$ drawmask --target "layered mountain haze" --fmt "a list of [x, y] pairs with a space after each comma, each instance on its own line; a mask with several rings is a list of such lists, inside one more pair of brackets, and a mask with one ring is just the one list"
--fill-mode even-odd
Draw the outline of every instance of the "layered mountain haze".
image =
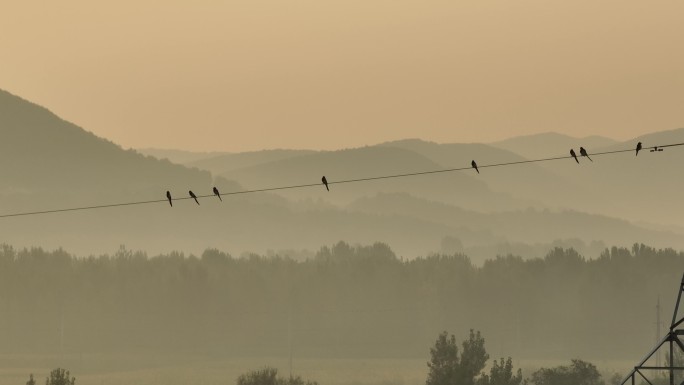
[[196, 152], [181, 150], [149, 148], [137, 149], [137, 151], [145, 155], [152, 156], [159, 159], [165, 159], [178, 164], [185, 164], [211, 158], [226, 154], [222, 152]]
[[[540, 163], [541, 166], [565, 180], [571, 181], [582, 188], [573, 189], [572, 205], [564, 205], [578, 210], [592, 212], [655, 225], [670, 224], [670, 229], [678, 229], [683, 223], [684, 213], [679, 192], [684, 185], [681, 179], [676, 177], [677, 165], [684, 163], [684, 152], [681, 147], [670, 148], [660, 152], [652, 152], [643, 149], [637, 157], [634, 150], [639, 141], [646, 147], [670, 144], [684, 143], [684, 128], [646, 134], [625, 142], [611, 141], [607, 146], [597, 146], [607, 141], [602, 139], [595, 143], [581, 139], [564, 141], [565, 148], [554, 148], [545, 145], [546, 157], [562, 153], [572, 147], [578, 152], [580, 146], [585, 147], [589, 153], [596, 153], [628, 150], [627, 152], [593, 157], [594, 162], [582, 157], [579, 166], [572, 162], [559, 161]], [[527, 147], [538, 146], [538, 137], [531, 136], [510, 140], [520, 146], [522, 155]], [[549, 196], [545, 201], [550, 202], [557, 196]]]
[[188, 166], [206, 170], [211, 172], [216, 175], [222, 174], [248, 167], [256, 166], [268, 162], [275, 162], [301, 155], [308, 155], [316, 152], [311, 150], [295, 150], [277, 149], [275, 150], [267, 150], [251, 152], [227, 154], [223, 154], [190, 162], [184, 163]]
[[536, 159], [545, 158], [557, 155], [558, 150], [564, 150], [566, 152], [573, 147], [583, 146], [587, 148], [601, 148], [617, 144], [618, 141], [608, 138], [600, 136], [591, 136], [578, 138], [554, 132], [548, 132], [539, 134], [519, 136], [491, 143], [492, 146], [508, 150], [529, 159]]
[[[443, 247], [441, 251], [449, 253], [462, 252], [479, 260], [492, 255], [511, 253], [517, 250], [526, 250], [521, 255], [532, 257], [543, 257], [546, 252], [555, 245], [569, 245], [590, 255], [597, 255], [605, 245], [623, 244], [632, 239], [648, 239], [659, 244], [666, 244], [673, 241], [678, 245], [684, 246], [684, 242], [675, 241], [679, 234], [669, 231], [649, 230], [621, 219], [569, 210], [545, 210], [532, 209], [484, 213], [462, 209], [454, 206], [413, 197], [407, 194], [397, 193], [395, 194], [381, 194], [371, 198], [362, 198], [348, 206], [351, 210], [389, 216], [418, 218], [425, 221], [450, 226], [450, 242], [457, 241], [462, 247]], [[553, 239], [566, 241], [552, 243]], [[521, 244], [535, 247], [521, 247]]]
[[[239, 181], [250, 188], [297, 185], [320, 182], [321, 175], [326, 175], [330, 182], [370, 178], [383, 176], [439, 170], [447, 168], [417, 152], [395, 147], [373, 146], [346, 150], [330, 151], [298, 156], [231, 171], [221, 174], [225, 178]], [[498, 210], [510, 207], [525, 207], [528, 203], [512, 197], [505, 193], [495, 193], [473, 172], [451, 172], [400, 178], [392, 178], [348, 184], [331, 184], [331, 194], [323, 195], [322, 198], [338, 204], [346, 204], [360, 197], [385, 192], [404, 191], [421, 197], [459, 205], [465, 205], [480, 210]], [[304, 199], [321, 197], [319, 192], [314, 189], [298, 189], [279, 193], [291, 199]]]
[[[301, 257], [323, 245], [343, 240], [353, 243], [387, 242], [400, 256], [413, 257], [440, 251], [468, 253], [475, 262], [500, 254], [515, 253], [528, 257], [543, 255], [552, 245], [572, 245], [593, 256], [605, 245], [630, 245], [637, 241], [660, 247], [684, 248], [684, 239], [675, 225], [682, 225], [679, 210], [659, 203], [675, 201], [678, 182], [659, 171], [680, 161], [684, 153], [675, 148], [658, 153], [628, 154], [600, 157], [592, 163], [583, 158], [580, 166], [569, 160], [499, 167], [482, 167], [480, 175], [468, 168], [473, 158], [482, 166], [527, 160], [523, 143], [519, 153], [500, 144], [441, 144], [412, 139], [336, 151], [268, 150], [245, 153], [199, 153], [164, 150], [129, 151], [65, 121], [43, 108], [3, 91], [0, 95], [0, 214], [156, 200], [160, 202], [92, 210], [0, 219], [0, 241], [22, 246], [63, 247], [82, 256], [116, 250], [120, 244], [154, 253], [178, 250], [198, 254], [210, 246], [236, 254], [252, 251], [260, 253], [301, 250]], [[193, 200], [176, 200], [172, 209], [165, 200], [165, 190], [170, 190], [175, 198], [187, 198], [189, 189], [200, 195], [210, 195], [214, 184], [225, 194], [223, 203], [214, 197], [201, 198], [199, 207]], [[349, 183], [333, 182], [400, 174], [428, 172], [463, 167], [467, 170]], [[684, 131], [673, 131], [640, 138], [645, 143], [683, 141]], [[244, 190], [299, 185], [303, 183], [317, 186], [249, 194], [233, 194]], [[594, 138], [596, 144], [607, 143], [614, 148], [635, 145]], [[550, 155], [563, 155], [568, 150], [546, 147]], [[329, 193], [319, 182], [324, 174], [331, 183]], [[640, 209], [624, 209], [638, 201]]]
[[[124, 149], [61, 119], [49, 111], [3, 91], [0, 96], [1, 166], [0, 210], [2, 214], [153, 200], [161, 200], [157, 203], [86, 211], [10, 218], [0, 221], [1, 241], [20, 246], [64, 247], [82, 255], [94, 254], [117, 248], [122, 244], [152, 252], [183, 250], [200, 254], [206, 247], [216, 247], [234, 252], [288, 249], [317, 249], [320, 245], [346, 239], [356, 242], [373, 242], [379, 239], [390, 241], [399, 240], [400, 248], [408, 255], [417, 255], [432, 249], [448, 231], [447, 227], [410, 218], [400, 221], [357, 213], [350, 213], [326, 204], [305, 207], [300, 203], [291, 203], [277, 195], [265, 193], [232, 196], [222, 204], [216, 198], [202, 199], [199, 207], [191, 200], [176, 201], [171, 209], [165, 199], [165, 191], [169, 189], [175, 198], [187, 197], [187, 191], [191, 189], [199, 195], [210, 194], [214, 184], [223, 192], [241, 191], [243, 186], [220, 177], [214, 178], [208, 172], [182, 166]], [[414, 234], [400, 239], [396, 234]]]
[[[571, 207], [573, 196], [573, 191], [581, 187], [534, 163], [518, 166], [496, 167], [496, 164], [527, 161], [527, 158], [508, 150], [502, 149], [485, 144], [471, 143], [455, 143], [441, 144], [417, 140], [405, 140], [385, 143], [381, 145], [406, 149], [420, 154], [433, 161], [443, 168], [458, 168], [469, 165], [471, 160], [476, 160], [480, 166], [481, 174], [475, 177], [482, 181], [492, 190], [501, 194], [509, 195], [522, 204], [504, 206], [508, 209], [517, 209], [526, 208], [531, 206], [540, 208], [552, 206]], [[494, 209], [497, 202], [490, 199], [487, 204], [488, 211]], [[467, 201], [459, 205], [463, 207], [471, 207]], [[564, 205], [557, 205], [557, 202], [564, 202]], [[555, 200], [547, 199], [554, 196]]]

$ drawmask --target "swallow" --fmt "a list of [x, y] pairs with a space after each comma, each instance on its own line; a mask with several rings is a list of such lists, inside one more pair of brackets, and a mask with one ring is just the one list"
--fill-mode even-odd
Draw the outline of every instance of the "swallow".
[[477, 172], [479, 175], [479, 170], [475, 161], [473, 159], [471, 163], [472, 168], [474, 168]]
[[637, 146], [636, 147], [636, 155], [637, 157], [639, 152], [642, 148], [642, 142], [638, 142]]
[[580, 147], [580, 152], [581, 156], [587, 157], [589, 160], [593, 162], [593, 161], [589, 156], [586, 150], [582, 147]]
[[213, 192], [220, 200], [221, 202], [222, 200], [222, 199], [218, 189], [216, 188], [218, 187], [213, 187]]
[[579, 164], [579, 162], [577, 158], [576, 153], [575, 154], [574, 149], [571, 149], [570, 151], [570, 155], [575, 159], [578, 164]]
[[325, 186], [327, 191], [329, 191], [328, 182], [325, 176], [322, 177], [322, 182]]
[[197, 197], [190, 189], [189, 193], [190, 197], [192, 197], [199, 206], [199, 203], [197, 199]]
[[166, 195], [167, 198], [171, 207], [173, 206], [172, 201], [172, 199], [170, 191], [167, 190]]

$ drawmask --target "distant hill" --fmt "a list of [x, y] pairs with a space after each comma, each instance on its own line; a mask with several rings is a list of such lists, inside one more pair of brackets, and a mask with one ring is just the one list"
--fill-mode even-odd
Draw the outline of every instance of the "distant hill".
[[543, 210], [531, 209], [490, 213], [481, 213], [410, 196], [404, 193], [394, 193], [359, 199], [348, 206], [350, 210], [379, 215], [385, 215], [397, 218], [406, 217], [417, 218], [424, 221], [448, 226], [453, 230], [448, 236], [458, 239], [463, 246], [463, 250], [476, 260], [480, 259], [475, 250], [498, 244], [547, 244], [553, 241], [578, 239], [588, 245], [594, 242], [628, 246], [644, 238], [662, 246], [669, 245], [684, 249], [684, 241], [680, 234], [674, 232], [649, 230], [626, 221], [599, 215], [595, 215], [569, 210]]
[[681, 192], [684, 187], [684, 180], [678, 177], [679, 165], [684, 164], [684, 147], [670, 148], [662, 152], [652, 153], [643, 150], [638, 157], [631, 151], [640, 140], [645, 147], [673, 143], [684, 143], [684, 128], [647, 134], [627, 141], [612, 144], [606, 147], [586, 147], [589, 153], [630, 149], [630, 152], [594, 157], [594, 163], [582, 158], [579, 166], [572, 162], [548, 163], [549, 169], [565, 180], [584, 187], [575, 191], [576, 196], [574, 206], [578, 210], [591, 212], [638, 221], [680, 225], [684, 225], [684, 207], [681, 203]]
[[295, 150], [276, 149], [272, 150], [268, 150], [228, 154], [223, 154], [184, 163], [188, 166], [195, 167], [212, 172], [213, 174], [218, 175], [242, 168], [249, 167], [271, 162], [275, 162], [293, 157], [315, 153], [315, 151], [309, 150]]
[[[544, 207], [555, 204], [559, 201], [564, 201], [571, 204], [573, 197], [572, 191], [580, 187], [537, 164], [532, 163], [518, 166], [483, 168], [478, 178], [494, 191], [509, 194], [519, 200], [526, 202], [526, 206]], [[470, 143], [451, 143], [441, 144], [414, 139], [383, 143], [382, 146], [406, 149], [422, 155], [438, 164], [443, 168], [468, 167], [473, 159], [480, 165], [487, 165], [511, 162], [518, 162], [528, 160], [513, 152], [486, 144]], [[549, 201], [548, 197], [556, 197]]]
[[219, 175], [232, 170], [248, 167], [301, 155], [311, 154], [317, 152], [312, 150], [303, 150], [275, 149], [237, 153], [219, 152], [197, 152], [173, 149], [164, 149], [147, 148], [136, 150], [145, 155], [152, 156], [161, 160], [167, 159], [173, 163], [184, 165], [188, 167], [208, 171], [215, 175]]
[[[592, 163], [583, 158], [581, 166], [563, 159], [547, 169], [533, 165], [482, 169], [479, 175], [472, 170], [330, 185], [330, 193], [319, 182], [324, 174], [332, 181], [468, 167], [472, 158], [483, 164], [525, 159], [510, 151], [482, 144], [440, 144], [411, 140], [337, 151], [276, 150], [239, 154], [225, 154], [195, 162], [206, 162], [205, 169], [226, 170], [219, 175], [127, 150], [65, 121], [48, 110], [0, 90], [0, 214], [117, 203], [161, 200], [157, 203], [66, 213], [0, 219], [0, 241], [19, 246], [65, 247], [81, 255], [110, 252], [122, 245], [155, 253], [176, 250], [198, 253], [211, 246], [238, 255], [244, 251], [311, 250], [343, 240], [353, 243], [387, 242], [402, 256], [412, 257], [440, 250], [453, 250], [460, 243], [465, 250], [479, 256], [519, 251], [528, 255], [557, 240], [566, 244], [624, 244], [639, 241], [656, 246], [682, 247], [678, 233], [659, 230], [684, 218], [678, 194], [681, 183], [672, 173], [683, 160], [684, 153], [673, 149], [658, 153], [599, 157]], [[197, 195], [210, 194], [214, 184], [224, 193], [223, 202], [214, 197], [202, 199], [199, 206], [192, 200], [176, 200], [172, 209], [165, 200], [165, 190], [171, 190], [174, 198], [185, 198], [191, 188]], [[646, 146], [654, 142], [684, 141], [684, 129], [640, 138]], [[315, 187], [248, 194], [238, 193], [246, 189], [288, 186], [313, 183]], [[610, 217], [637, 219], [654, 225], [646, 227]], [[603, 213], [593, 216], [582, 212]], [[632, 146], [631, 142], [614, 146]]]
[[216, 157], [225, 154], [224, 152], [197, 152], [173, 149], [142, 148], [144, 149], [137, 149], [136, 151], [142, 154], [154, 157], [161, 160], [166, 159], [173, 163], [180, 164], [186, 164], [204, 159]]
[[481, 165], [509, 162], [525, 161], [523, 157], [510, 151], [483, 144], [441, 144], [414, 139], [408, 139], [359, 148], [334, 151], [273, 150], [224, 155], [189, 163], [188, 165], [212, 172], [255, 189], [273, 185], [276, 180], [278, 185], [304, 184], [319, 180], [325, 174], [330, 181], [466, 167], [464, 171], [431, 174], [425, 176], [367, 182], [362, 184], [356, 184], [350, 189], [343, 185], [335, 185], [335, 194], [321, 196], [310, 190], [280, 191], [276, 193], [291, 199], [304, 199], [321, 198], [337, 204], [345, 204], [357, 198], [382, 192], [405, 191], [421, 197], [485, 211], [534, 207], [547, 207], [562, 202], [572, 204], [575, 196], [573, 192], [581, 187], [536, 164], [527, 164], [521, 167], [483, 168], [480, 176], [470, 169], [470, 162], [474, 159]]
[[2, 135], [0, 142], [0, 160], [1, 174], [0, 194], [3, 198], [0, 204], [0, 211], [6, 212], [22, 207], [29, 208], [44, 208], [57, 204], [92, 204], [121, 197], [149, 199], [163, 196], [166, 189], [187, 191], [188, 187], [206, 190], [211, 184], [212, 176], [207, 172], [201, 172], [143, 155], [132, 150], [125, 150], [110, 141], [100, 138], [62, 119], [45, 109], [0, 89], [0, 131]]
[[470, 166], [470, 161], [474, 159], [481, 164], [488, 163], [494, 163], [525, 160], [525, 158], [513, 152], [507, 150], [503, 150], [487, 144], [475, 143], [443, 143], [443, 144], [417, 139], [407, 139], [382, 143], [377, 146], [400, 148], [413, 151], [427, 157], [440, 165], [455, 167]]
[[569, 152], [570, 148], [578, 148], [582, 146], [586, 148], [601, 148], [619, 143], [612, 139], [600, 136], [592, 136], [577, 138], [553, 132], [545, 133], [514, 137], [501, 141], [491, 143], [490, 145], [496, 147], [510, 151], [529, 159], [537, 159], [561, 155]]
[[[176, 200], [172, 209], [163, 199], [166, 189], [172, 190], [174, 198], [187, 197], [187, 191], [193, 189], [198, 195], [210, 193], [214, 184], [224, 193], [241, 191], [244, 187], [224, 178], [213, 178], [209, 172], [189, 168], [127, 150], [63, 120], [44, 108], [3, 91], [0, 95], [0, 214], [159, 199], [160, 203], [66, 213], [0, 219], [0, 241], [19, 246], [65, 247], [79, 254], [110, 252], [122, 244], [152, 252], [176, 250], [198, 253], [209, 247], [217, 247], [238, 254], [250, 250], [261, 252], [282, 249], [317, 249], [322, 244], [331, 244], [343, 239], [354, 242], [394, 241], [399, 252], [408, 256], [422, 254], [434, 248], [449, 230], [446, 226], [409, 218], [397, 219], [360, 213], [349, 213], [331, 206], [294, 204], [276, 195], [267, 193], [224, 196], [223, 204], [215, 198], [201, 200], [200, 207], [190, 200]], [[320, 196], [327, 194], [322, 187], [315, 192]], [[313, 180], [318, 182], [321, 176], [312, 173]]]
[[[225, 178], [238, 181], [244, 186], [255, 189], [274, 186], [282, 186], [319, 183], [324, 174], [330, 182], [372, 177], [440, 170], [445, 167], [414, 151], [390, 146], [370, 146], [359, 148], [335, 151], [328, 151], [298, 156], [235, 170], [221, 174]], [[280, 195], [293, 199], [322, 199], [338, 204], [345, 204], [360, 197], [374, 195], [380, 192], [391, 192], [402, 191], [425, 198], [470, 207], [474, 209], [486, 211], [528, 206], [526, 201], [513, 198], [508, 193], [498, 193], [491, 190], [483, 179], [473, 171], [431, 174], [400, 178], [392, 178], [348, 184], [330, 184], [331, 193], [327, 193], [321, 184], [320, 190], [326, 193], [324, 195], [315, 189], [301, 189], [278, 191]]]

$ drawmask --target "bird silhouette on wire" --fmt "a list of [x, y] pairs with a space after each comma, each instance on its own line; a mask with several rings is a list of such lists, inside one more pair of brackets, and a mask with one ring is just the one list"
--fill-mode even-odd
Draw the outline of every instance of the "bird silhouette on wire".
[[222, 199], [218, 189], [216, 188], [218, 187], [213, 187], [213, 192], [220, 200], [221, 202], [222, 200]]
[[475, 161], [473, 159], [471, 163], [472, 168], [473, 168], [477, 171], [478, 175], [480, 173], [477, 165]]
[[593, 161], [589, 156], [586, 150], [582, 147], [580, 147], [580, 152], [581, 156], [587, 157], [589, 160], [593, 162]]
[[327, 191], [330, 191], [328, 186], [328, 182], [325, 176], [323, 176], [321, 180], [322, 180], [322, 182], [325, 186]]
[[638, 156], [639, 151], [642, 149], [642, 142], [638, 142], [637, 146], [636, 147], [636, 155], [634, 156]]
[[196, 195], [190, 190], [189, 193], [190, 197], [192, 197], [199, 206], [200, 204], [198, 200]]
[[574, 149], [571, 149], [570, 151], [570, 155], [574, 158], [577, 163], [579, 164], [579, 162], [575, 152], [574, 153]]
[[166, 195], [166, 196], [171, 207], [173, 207], [172, 201], [172, 197], [170, 191], [167, 190]]

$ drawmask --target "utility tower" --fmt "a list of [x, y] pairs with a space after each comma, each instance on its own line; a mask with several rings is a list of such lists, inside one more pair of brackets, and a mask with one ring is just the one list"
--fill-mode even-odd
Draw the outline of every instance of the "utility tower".
[[[658, 296], [656, 308], [656, 329], [655, 342], [657, 343], [660, 339], [662, 334], [661, 333], [661, 327], [663, 326], [661, 318], [661, 312], [660, 297]], [[661, 361], [661, 356], [660, 352], [656, 352], [655, 354], [656, 362], [656, 366], [661, 366], [662, 362]]]
[[[684, 323], [684, 315], [680, 314], [680, 306], [684, 289], [684, 274], [680, 285], [670, 327], [668, 333], [658, 341], [656, 345], [634, 368], [629, 374], [620, 384], [623, 385], [638, 385], [642, 383], [642, 379], [647, 384], [653, 384], [654, 377], [664, 372], [669, 379], [669, 385], [684, 385], [684, 380], [682, 376], [684, 373], [684, 368], [677, 358], [684, 355], [684, 343], [681, 338], [684, 334], [684, 330], [682, 327]], [[661, 351], [665, 349], [667, 358], [665, 363], [660, 362]], [[661, 329], [660, 328], [659, 318], [660, 304], [658, 300], [657, 330]], [[677, 376], [677, 382], [674, 381]]]

